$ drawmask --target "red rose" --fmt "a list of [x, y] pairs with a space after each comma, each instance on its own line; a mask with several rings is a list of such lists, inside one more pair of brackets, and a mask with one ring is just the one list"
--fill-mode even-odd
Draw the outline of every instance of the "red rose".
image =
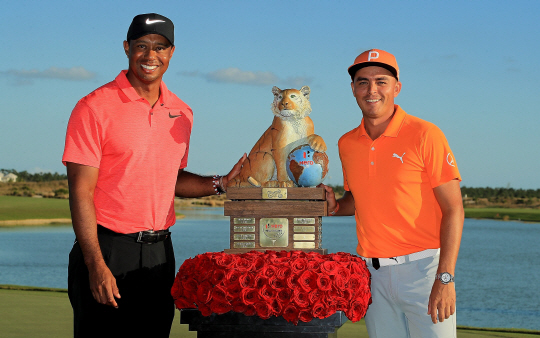
[[227, 283], [231, 284], [235, 284], [238, 283], [239, 278], [241, 275], [241, 274], [238, 270], [234, 269], [231, 269], [226, 272], [226, 276], [225, 277], [227, 281]]
[[258, 289], [262, 288], [262, 286], [267, 284], [267, 278], [261, 273], [255, 275], [254, 284], [255, 284], [255, 288], [259, 288]]
[[312, 320], [313, 318], [313, 316], [311, 312], [311, 309], [301, 309], [299, 313], [299, 319], [304, 322], [308, 322]]
[[222, 314], [229, 312], [232, 308], [231, 304], [229, 302], [220, 300], [218, 301], [212, 301], [210, 304], [210, 308], [213, 313]]
[[301, 291], [298, 289], [294, 289], [293, 294], [293, 301], [297, 304], [299, 308], [305, 308], [309, 306], [309, 300], [308, 293], [306, 292]]
[[316, 273], [320, 272], [320, 265], [321, 263], [317, 261], [313, 260], [308, 260], [307, 269]]
[[233, 284], [231, 284], [227, 285], [226, 292], [227, 290], [227, 299], [235, 299], [240, 297], [241, 291], [244, 289], [237, 283]]
[[259, 297], [257, 289], [253, 288], [246, 288], [241, 291], [240, 296], [242, 300], [243, 303], [247, 305], [252, 305], [259, 301]]
[[246, 310], [245, 308], [244, 314], [247, 316], [252, 316], [256, 314], [256, 310], [254, 305], [252, 304], [248, 304], [250, 305], [246, 305]]
[[214, 287], [212, 293], [212, 298], [217, 301], [226, 301], [227, 299], [227, 291], [223, 286], [219, 285], [215, 286]]
[[325, 261], [321, 266], [321, 271], [329, 275], [333, 275], [337, 274], [338, 266], [339, 266], [337, 262], [333, 261], [329, 260], [331, 261]]
[[252, 265], [252, 270], [250, 271], [258, 271], [263, 268], [266, 263], [264, 258], [261, 256], [257, 257], [256, 257]]
[[182, 293], [183, 289], [179, 278], [176, 278], [171, 289], [171, 294], [173, 298], [174, 299], [178, 298]]
[[289, 322], [293, 322], [296, 326], [298, 322], [299, 309], [298, 311], [298, 309], [294, 304], [290, 303], [282, 310], [282, 317]]
[[293, 291], [291, 289], [287, 288], [284, 288], [280, 290], [277, 295], [277, 299], [282, 303], [288, 303], [290, 302], [293, 295]]
[[276, 272], [276, 277], [282, 280], [285, 280], [290, 276], [291, 272], [291, 268], [287, 265], [283, 265], [278, 268]]
[[271, 303], [271, 307], [274, 315], [277, 316], [281, 315], [283, 307], [283, 304], [278, 301], [277, 299], [273, 299]]
[[307, 292], [308, 292], [317, 287], [317, 274], [312, 271], [308, 270], [305, 270], [298, 279], [298, 283], [303, 290]]
[[310, 304], [314, 304], [324, 298], [325, 294], [324, 292], [323, 292], [319, 289], [314, 289], [309, 293], [308, 297]]
[[268, 281], [268, 285], [269, 285], [274, 289], [278, 291], [282, 289], [287, 286], [285, 282], [274, 275]]
[[328, 275], [324, 274], [319, 274], [317, 278], [317, 286], [320, 290], [325, 291], [327, 291], [331, 289], [332, 287], [332, 281], [330, 277]]
[[200, 311], [203, 316], [209, 316], [213, 313], [210, 307], [204, 304], [199, 304], [198, 306], [198, 310]]
[[237, 313], [245, 313], [246, 309], [247, 309], [247, 305], [243, 303], [241, 299], [239, 298], [235, 298], [231, 303], [232, 307], [232, 311], [233, 311]]
[[347, 318], [353, 322], [359, 321], [360, 319], [364, 317], [367, 309], [367, 307], [363, 302], [359, 301], [353, 301], [345, 311]]
[[242, 257], [237, 261], [236, 268], [238, 271], [243, 273], [244, 272], [251, 270], [253, 262], [246, 258]]
[[224, 253], [215, 253], [214, 260], [217, 265], [223, 268], [231, 268], [231, 266], [233, 263], [233, 255], [228, 254]]
[[290, 275], [286, 280], [287, 287], [294, 290], [295, 289], [298, 287], [298, 276], [292, 275]]
[[240, 276], [238, 280], [241, 287], [244, 288], [251, 288], [255, 286], [255, 281], [254, 274], [250, 272], [247, 272]]
[[174, 300], [175, 306], [179, 309], [188, 309], [197, 308], [194, 303], [189, 301], [186, 298], [182, 297], [181, 297]]
[[212, 298], [212, 291], [213, 287], [211, 283], [207, 281], [203, 281], [199, 286], [196, 293], [198, 302], [199, 303], [207, 304]]
[[273, 312], [272, 308], [270, 304], [264, 301], [262, 302], [257, 302], [255, 305], [255, 309], [258, 316], [262, 319], [266, 319], [270, 318], [273, 314]]
[[226, 275], [226, 273], [224, 269], [214, 269], [212, 273], [210, 278], [210, 282], [214, 285], [218, 285], [219, 284], [225, 279]]
[[267, 278], [270, 278], [275, 275], [277, 268], [273, 265], [265, 265], [262, 269], [261, 271], [263, 275]]
[[346, 288], [346, 284], [347, 280], [342, 276], [344, 275], [336, 274], [334, 277], [334, 286], [339, 290], [343, 290]]
[[267, 302], [271, 302], [272, 300], [276, 298], [276, 291], [269, 286], [270, 285], [264, 284], [263, 287], [259, 289], [259, 295], [261, 299]]
[[291, 269], [293, 274], [300, 274], [307, 269], [307, 259], [303, 258], [295, 258], [291, 263]]
[[325, 304], [319, 301], [320, 302], [316, 302], [312, 307], [312, 311], [313, 317], [321, 319], [323, 319], [329, 316], [329, 314], [327, 313]]
[[349, 280], [346, 284], [346, 288], [352, 291], [353, 294], [356, 294], [363, 286], [364, 285], [362, 277], [356, 274], [352, 274]]
[[183, 289], [190, 292], [196, 292], [198, 286], [198, 282], [192, 278], [190, 278], [188, 279], [183, 281], [182, 284]]

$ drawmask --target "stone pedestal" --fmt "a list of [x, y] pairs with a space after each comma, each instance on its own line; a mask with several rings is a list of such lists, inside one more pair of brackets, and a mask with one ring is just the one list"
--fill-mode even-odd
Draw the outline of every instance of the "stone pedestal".
[[319, 319], [315, 318], [308, 323], [300, 322], [296, 325], [288, 322], [282, 317], [274, 317], [264, 320], [256, 316], [246, 316], [243, 314], [232, 312], [220, 315], [214, 314], [207, 317], [203, 316], [198, 310], [192, 309], [182, 309], [180, 320], [181, 324], [189, 324], [189, 331], [197, 331], [197, 338], [311, 338], [337, 338], [337, 330], [348, 320], [342, 311], [338, 311], [330, 317], [323, 319]]

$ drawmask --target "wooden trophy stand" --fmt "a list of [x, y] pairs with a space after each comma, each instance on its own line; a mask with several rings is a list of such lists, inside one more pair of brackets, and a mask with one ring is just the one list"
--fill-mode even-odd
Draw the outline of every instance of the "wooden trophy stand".
[[282, 250], [288, 251], [297, 250], [309, 252], [317, 252], [321, 254], [327, 254], [327, 249], [321, 248], [322, 242], [322, 217], [327, 215], [326, 195], [324, 188], [240, 188], [228, 187], [227, 196], [230, 201], [226, 201], [224, 205], [224, 216], [230, 216], [230, 249], [225, 249], [225, 253], [242, 253], [251, 251]]

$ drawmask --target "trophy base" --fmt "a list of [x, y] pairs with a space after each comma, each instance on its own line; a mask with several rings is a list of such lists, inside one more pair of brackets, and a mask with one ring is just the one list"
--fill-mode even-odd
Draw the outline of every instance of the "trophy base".
[[324, 188], [231, 188], [227, 191], [227, 197], [232, 200], [225, 202], [224, 209], [225, 216], [230, 216], [230, 248], [224, 251], [228, 253], [242, 253], [252, 251], [264, 251], [268, 250], [279, 251], [294, 251], [317, 252], [326, 255], [327, 249], [322, 249], [322, 217], [327, 214], [326, 196]]

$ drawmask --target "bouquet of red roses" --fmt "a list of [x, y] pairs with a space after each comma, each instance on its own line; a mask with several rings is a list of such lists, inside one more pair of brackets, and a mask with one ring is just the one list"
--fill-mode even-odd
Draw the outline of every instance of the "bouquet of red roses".
[[370, 275], [364, 261], [356, 256], [342, 252], [324, 255], [314, 252], [307, 253], [300, 251], [269, 251], [263, 252], [254, 251], [241, 254], [228, 254], [221, 252], [201, 254], [184, 262], [177, 273], [171, 292], [177, 308], [181, 309], [196, 308], [206, 317], [214, 313], [221, 314], [233, 311], [250, 316], [257, 314], [262, 320], [275, 316], [281, 316], [296, 325], [300, 321], [307, 322], [314, 318], [326, 318], [338, 311], [343, 311], [349, 320], [355, 322], [364, 317], [368, 306], [371, 302]]

